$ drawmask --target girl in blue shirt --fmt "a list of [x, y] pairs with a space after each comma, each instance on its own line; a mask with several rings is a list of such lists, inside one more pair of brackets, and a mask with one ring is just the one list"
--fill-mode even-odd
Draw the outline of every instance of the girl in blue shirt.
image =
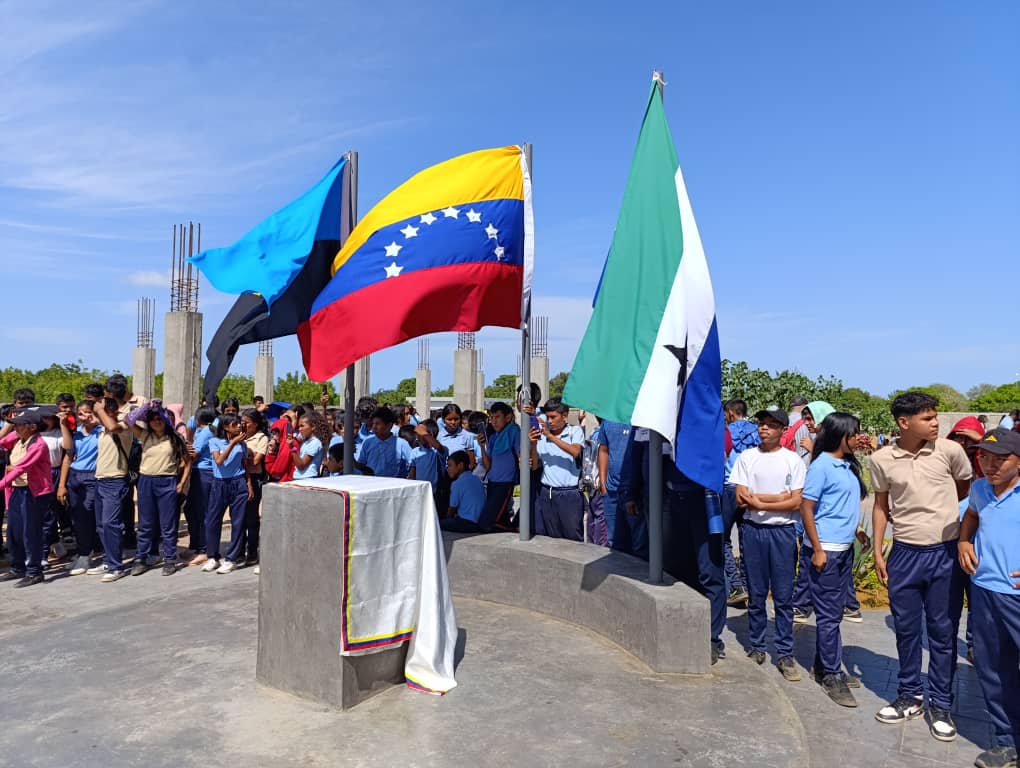
[[66, 454], [57, 493], [58, 501], [68, 504], [72, 511], [73, 527], [77, 550], [77, 558], [69, 565], [70, 575], [83, 575], [91, 566], [91, 557], [97, 543], [95, 473], [98, 454], [98, 440], [103, 429], [94, 414], [92, 401], [86, 399], [77, 407], [77, 427], [72, 433], [66, 420], [60, 421]]
[[213, 473], [214, 462], [209, 446], [211, 440], [215, 438], [212, 425], [216, 419], [216, 410], [208, 405], [198, 408], [195, 417], [195, 430], [192, 443], [193, 461], [189, 487], [188, 499], [185, 509], [185, 516], [189, 533], [189, 548], [193, 554], [190, 565], [199, 565], [208, 561], [206, 542], [206, 518], [208, 513], [214, 478]]
[[490, 409], [491, 433], [488, 437], [484, 431], [478, 433], [477, 440], [481, 450], [481, 460], [487, 473], [486, 502], [479, 524], [482, 531], [486, 532], [494, 528], [507, 531], [516, 529], [512, 521], [513, 511], [513, 491], [519, 480], [520, 429], [514, 422], [514, 414], [509, 405], [503, 402], [496, 402]]
[[293, 440], [291, 451], [295, 468], [293, 479], [299, 479], [314, 478], [319, 476], [324, 453], [324, 444], [319, 435], [325, 436], [328, 432], [328, 425], [323, 415], [319, 411], [308, 410], [299, 418], [297, 431], [298, 435]]
[[[230, 573], [244, 562], [244, 537], [246, 504], [254, 496], [250, 478], [246, 471], [245, 460], [247, 451], [244, 441], [246, 436], [239, 418], [234, 415], [220, 415], [216, 436], [208, 442], [213, 459], [213, 480], [206, 522], [206, 540], [209, 558], [202, 568], [203, 572]], [[225, 557], [220, 562], [220, 551], [223, 516], [229, 506], [232, 527], [229, 546]]]
[[808, 576], [816, 618], [816, 650], [814, 673], [828, 696], [838, 704], [848, 707], [858, 706], [849, 687], [852, 681], [843, 671], [840, 626], [846, 601], [848, 579], [852, 579], [853, 545], [860, 517], [860, 502], [867, 492], [861, 476], [860, 466], [854, 454], [860, 431], [860, 421], [849, 413], [834, 412], [825, 417], [817, 433], [802, 495], [801, 513], [806, 540], [812, 551]]

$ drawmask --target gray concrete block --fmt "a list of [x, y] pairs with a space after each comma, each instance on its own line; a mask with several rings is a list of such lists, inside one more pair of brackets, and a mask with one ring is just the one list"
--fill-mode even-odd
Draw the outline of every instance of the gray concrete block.
[[340, 656], [341, 624], [342, 525], [339, 500], [335, 493], [280, 484], [265, 485], [262, 507], [262, 531], [260, 554], [258, 641], [256, 680], [266, 685], [345, 710], [393, 684], [403, 684], [406, 645], [363, 656]]
[[705, 674], [710, 671], [710, 612], [707, 600], [688, 586], [671, 580], [662, 585], [647, 584], [647, 563], [633, 557], [590, 544], [540, 537], [521, 543], [515, 534], [492, 534], [480, 536], [444, 534], [451, 588], [455, 595], [520, 607], [572, 622], [607, 638], [646, 663], [653, 671], [667, 673]]

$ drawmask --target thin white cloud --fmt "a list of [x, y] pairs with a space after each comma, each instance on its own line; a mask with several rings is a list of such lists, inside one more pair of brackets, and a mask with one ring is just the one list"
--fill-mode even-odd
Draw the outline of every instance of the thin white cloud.
[[86, 336], [84, 332], [78, 329], [62, 327], [26, 326], [13, 326], [0, 330], [0, 338], [23, 343], [52, 345], [65, 347], [80, 345], [86, 341]]
[[129, 273], [123, 278], [127, 283], [138, 286], [168, 288], [170, 284], [170, 273], [153, 270], [142, 270]]

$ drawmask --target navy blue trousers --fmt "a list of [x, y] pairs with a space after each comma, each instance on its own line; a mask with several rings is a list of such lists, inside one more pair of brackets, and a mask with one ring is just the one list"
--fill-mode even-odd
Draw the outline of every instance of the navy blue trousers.
[[206, 541], [209, 558], [221, 559], [221, 538], [224, 513], [229, 507], [231, 526], [231, 538], [225, 558], [235, 563], [244, 562], [244, 531], [246, 507], [248, 502], [246, 477], [242, 475], [234, 478], [214, 478], [206, 520]]
[[813, 551], [810, 547], [802, 547], [802, 552], [808, 551], [808, 567], [805, 575], [809, 585], [816, 618], [816, 645], [815, 666], [827, 674], [836, 674], [842, 671], [842, 643], [840, 630], [846, 598], [845, 585], [852, 569], [853, 549], [840, 552], [827, 552], [827, 563], [820, 572], [809, 562]]
[[137, 559], [144, 559], [146, 554], [150, 552], [158, 537], [162, 545], [162, 557], [167, 562], [175, 562], [177, 558], [177, 541], [178, 525], [177, 494], [176, 490], [177, 480], [176, 476], [156, 476], [140, 475], [138, 481]]
[[513, 508], [513, 491], [516, 484], [512, 482], [503, 482], [489, 481], [486, 485], [486, 501], [478, 523], [480, 530], [486, 533], [494, 528], [505, 531], [512, 528], [510, 520]]
[[541, 485], [534, 509], [535, 519], [535, 534], [578, 541], [583, 541], [583, 524], [584, 500], [580, 491], [575, 488], [567, 488], [559, 489]]
[[637, 514], [631, 516], [626, 509], [626, 502], [630, 493], [610, 489], [603, 496], [603, 513], [607, 530], [608, 547], [648, 560], [648, 530], [646, 517], [639, 508]]
[[743, 527], [742, 548], [748, 580], [749, 603], [748, 612], [750, 643], [752, 649], [765, 652], [767, 620], [766, 602], [768, 594], [772, 593], [775, 615], [775, 651], [777, 659], [793, 654], [793, 608], [792, 597], [796, 557], [796, 533], [794, 525], [759, 525], [746, 521]]
[[77, 552], [78, 556], [90, 556], [97, 546], [99, 540], [97, 527], [96, 508], [97, 503], [95, 471], [70, 469], [67, 482], [68, 500], [71, 511]]
[[260, 508], [262, 497], [262, 483], [260, 478], [252, 476], [251, 480], [253, 492], [253, 498], [246, 503], [243, 552], [247, 561], [257, 561], [259, 556], [260, 532], [261, 527]]
[[709, 534], [705, 503], [705, 493], [702, 488], [691, 492], [670, 492], [667, 496], [668, 506], [663, 515], [663, 565], [667, 572], [697, 590], [709, 600], [711, 619], [711, 640], [718, 643], [725, 627], [726, 615], [726, 587], [724, 570], [722, 534]]
[[974, 622], [973, 637], [976, 657], [978, 658], [977, 673], [995, 733], [996, 745], [1015, 746], [1020, 738], [1020, 593], [1008, 594], [993, 592], [971, 584], [971, 611], [968, 615]]
[[960, 615], [961, 607], [956, 603], [962, 599], [962, 590], [959, 586], [963, 573], [957, 562], [957, 544], [956, 540], [923, 547], [895, 542], [887, 561], [889, 601], [895, 629], [899, 662], [898, 694], [902, 696], [920, 696], [924, 694], [921, 675], [922, 659], [922, 612], [926, 622], [929, 652], [928, 679], [930, 700], [938, 707], [950, 709], [953, 699], [951, 687], [956, 665], [956, 636], [958, 627], [953, 618]]
[[124, 566], [122, 558], [123, 554], [122, 550], [124, 533], [124, 526], [122, 508], [131, 490], [131, 486], [125, 478], [105, 478], [96, 480], [96, 508], [97, 522], [104, 553], [104, 562], [108, 570], [122, 570]]
[[206, 553], [206, 537], [205, 522], [209, 504], [214, 477], [211, 469], [196, 469], [191, 472], [188, 498], [185, 510], [185, 518], [187, 522], [189, 535], [189, 548], [196, 553]]
[[[735, 485], [726, 484], [721, 497], [721, 505], [724, 527], [723, 536], [725, 573], [729, 590], [738, 589], [746, 590], [746, 573], [743, 560], [739, 563], [739, 567], [733, 554], [732, 541], [732, 529], [737, 520], [738, 513], [735, 496]], [[739, 540], [739, 527], [738, 529], [738, 542]]]
[[[812, 589], [807, 574], [812, 567], [811, 562], [812, 550], [809, 541], [800, 534], [797, 541], [799, 551], [797, 575], [794, 586], [793, 601], [794, 607], [808, 610], [812, 610]], [[860, 606], [853, 577], [853, 547], [851, 547], [850, 565], [847, 571], [847, 575], [845, 595], [845, 607], [851, 610], [859, 610]]]
[[48, 507], [49, 495], [34, 496], [27, 487], [14, 487], [8, 504], [7, 541], [10, 557], [10, 570], [16, 574], [34, 576], [42, 574], [45, 546], [43, 535], [44, 521]]

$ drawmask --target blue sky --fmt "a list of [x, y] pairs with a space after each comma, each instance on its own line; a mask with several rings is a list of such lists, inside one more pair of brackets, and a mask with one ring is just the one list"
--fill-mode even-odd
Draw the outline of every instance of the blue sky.
[[[162, 314], [167, 311], [171, 229], [175, 221], [201, 221], [205, 247], [226, 245], [319, 179], [346, 149], [360, 151], [360, 211], [424, 166], [473, 149], [530, 141], [534, 144], [537, 313], [549, 315], [552, 371], [569, 370], [615, 221], [653, 67], [666, 72], [666, 108], [715, 283], [723, 355], [761, 367], [831, 375], [882, 394], [903, 386], [941, 381], [960, 387], [1020, 379], [1015, 282], [1020, 253], [1020, 51], [1015, 44], [1020, 8], [1015, 2], [704, 3], [518, 2], [511, 7], [485, 3], [195, 2], [0, 2], [0, 276], [7, 287], [0, 327], [0, 366], [38, 367], [81, 359], [90, 367], [130, 369], [137, 297], [156, 297], [158, 360], [162, 360]], [[516, 370], [519, 343], [511, 331], [492, 329], [479, 334], [487, 377]], [[373, 387], [392, 386], [416, 367], [414, 342], [373, 356]], [[202, 283], [200, 299], [207, 343], [233, 300]], [[451, 381], [453, 336], [431, 336], [433, 380], [438, 387]], [[301, 368], [294, 338], [276, 341], [277, 372]], [[256, 349], [242, 349], [233, 370], [251, 373]]]

